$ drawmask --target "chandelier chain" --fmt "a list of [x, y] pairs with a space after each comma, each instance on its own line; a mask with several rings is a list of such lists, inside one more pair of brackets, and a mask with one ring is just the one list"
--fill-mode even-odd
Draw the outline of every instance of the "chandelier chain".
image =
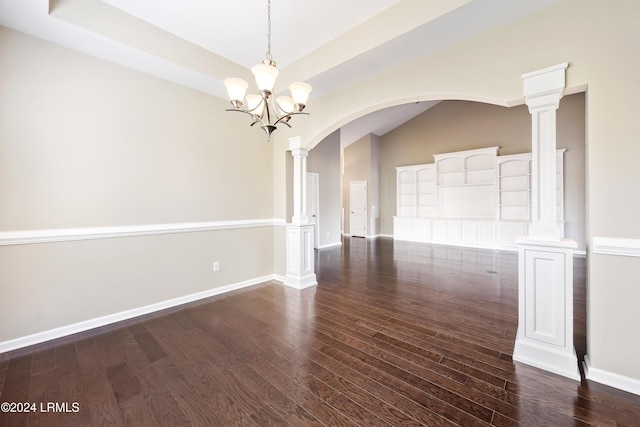
[[267, 17], [268, 15], [268, 48], [266, 56], [267, 60], [272, 61], [273, 61], [273, 59], [271, 53], [271, 0], [268, 0], [267, 4], [268, 12]]

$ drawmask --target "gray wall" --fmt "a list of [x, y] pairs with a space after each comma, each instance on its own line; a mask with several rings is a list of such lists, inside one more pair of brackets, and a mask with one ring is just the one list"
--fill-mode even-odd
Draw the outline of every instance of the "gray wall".
[[326, 138], [309, 152], [307, 163], [307, 171], [319, 174], [319, 209], [320, 223], [319, 248], [341, 244], [341, 205], [340, 168], [340, 136], [338, 130]]

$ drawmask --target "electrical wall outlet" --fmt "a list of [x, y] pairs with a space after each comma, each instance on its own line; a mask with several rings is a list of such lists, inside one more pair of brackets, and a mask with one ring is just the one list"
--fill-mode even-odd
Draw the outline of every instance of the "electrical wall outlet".
[[213, 271], [216, 272], [220, 271], [220, 263], [218, 261], [214, 261], [216, 262], [213, 262]]

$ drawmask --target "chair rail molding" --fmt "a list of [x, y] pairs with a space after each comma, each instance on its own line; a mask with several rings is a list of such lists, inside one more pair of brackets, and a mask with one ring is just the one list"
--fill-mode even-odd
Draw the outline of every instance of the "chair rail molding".
[[621, 256], [640, 257], [640, 239], [619, 238], [603, 237], [592, 237], [592, 249], [594, 254], [614, 255]]
[[97, 227], [33, 230], [11, 231], [0, 232], [0, 246], [87, 240], [127, 237], [138, 237], [165, 234], [211, 231], [232, 229], [280, 226], [285, 226], [285, 219], [259, 219], [179, 223]]

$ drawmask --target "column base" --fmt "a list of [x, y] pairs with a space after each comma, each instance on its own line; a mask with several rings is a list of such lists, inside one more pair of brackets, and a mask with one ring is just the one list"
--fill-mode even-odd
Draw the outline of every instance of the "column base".
[[578, 362], [573, 342], [573, 254], [576, 244], [573, 240], [544, 241], [527, 238], [517, 238], [519, 261], [519, 286], [518, 301], [519, 323], [513, 355], [513, 360], [531, 365], [575, 380], [580, 380]]
[[317, 281], [315, 273], [310, 275], [301, 277], [289, 275], [285, 276], [283, 283], [286, 286], [300, 290], [308, 288], [317, 285]]
[[284, 278], [284, 285], [301, 290], [312, 286], [317, 285], [314, 262], [314, 225], [288, 224], [286, 227], [286, 274]]
[[513, 360], [575, 380], [580, 381], [581, 378], [578, 366], [578, 360], [575, 351], [568, 353], [563, 350], [556, 350], [549, 346], [525, 339], [517, 336], [513, 353]]

